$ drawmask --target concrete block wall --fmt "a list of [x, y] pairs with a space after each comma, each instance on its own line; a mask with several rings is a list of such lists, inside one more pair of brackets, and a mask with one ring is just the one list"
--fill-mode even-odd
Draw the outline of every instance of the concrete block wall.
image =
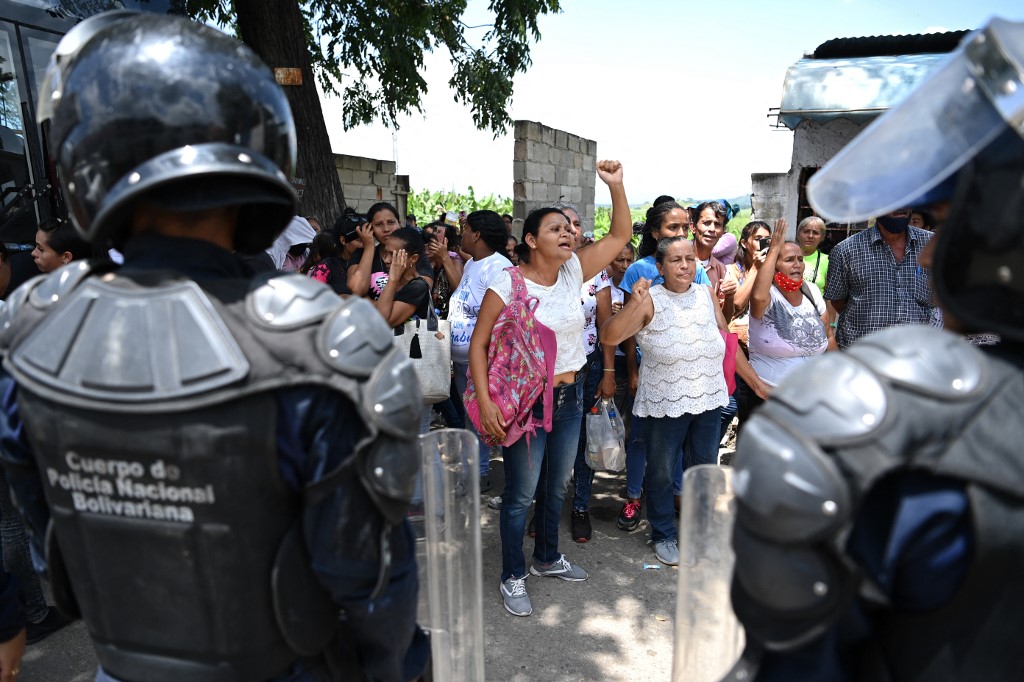
[[562, 200], [576, 204], [585, 215], [585, 222], [592, 227], [594, 212], [597, 143], [567, 132], [548, 127], [538, 122], [517, 120], [514, 127], [513, 187], [514, 219], [513, 232], [521, 234], [522, 220], [533, 210]]
[[407, 175], [397, 175], [396, 162], [341, 154], [334, 154], [335, 165], [345, 196], [346, 203], [359, 213], [364, 213], [373, 204], [379, 201], [388, 201], [398, 209], [403, 220], [406, 213], [409, 179]]
[[751, 201], [753, 219], [766, 221], [773, 225], [774, 220], [785, 215], [787, 208], [789, 184], [789, 175], [785, 173], [751, 173], [752, 188]]

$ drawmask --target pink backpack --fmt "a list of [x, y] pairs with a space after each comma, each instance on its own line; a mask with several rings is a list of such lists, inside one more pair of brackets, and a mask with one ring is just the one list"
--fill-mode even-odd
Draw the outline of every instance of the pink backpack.
[[[539, 300], [528, 296], [525, 281], [518, 267], [510, 267], [505, 270], [510, 274], [512, 282], [512, 297], [495, 322], [488, 351], [488, 378], [489, 396], [500, 411], [505, 425], [506, 439], [499, 443], [496, 438], [483, 432], [480, 426], [480, 412], [471, 375], [464, 396], [464, 402], [468, 416], [484, 442], [490, 445], [510, 446], [526, 433], [528, 438], [541, 426], [546, 432], [552, 429], [554, 363], [557, 350], [556, 338], [553, 331], [539, 322], [533, 314]], [[533, 407], [539, 397], [543, 399], [543, 421], [538, 421], [533, 415]]]

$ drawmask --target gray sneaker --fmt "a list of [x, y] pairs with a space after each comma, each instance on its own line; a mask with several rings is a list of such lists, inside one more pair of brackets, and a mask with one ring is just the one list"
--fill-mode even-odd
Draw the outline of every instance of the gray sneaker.
[[500, 591], [502, 595], [504, 606], [508, 612], [515, 616], [529, 616], [532, 612], [532, 606], [530, 598], [526, 590], [526, 576], [519, 578], [511, 577], [500, 584]]
[[500, 510], [502, 506], [502, 498], [500, 495], [491, 497], [486, 503], [489, 508], [496, 510]]
[[538, 576], [556, 577], [568, 581], [585, 581], [588, 577], [588, 573], [578, 566], [572, 566], [562, 554], [559, 559], [549, 564], [540, 564], [535, 561], [529, 570], [533, 575]]
[[664, 539], [653, 544], [654, 552], [658, 560], [664, 564], [672, 566], [677, 566], [679, 562], [679, 552], [676, 539]]

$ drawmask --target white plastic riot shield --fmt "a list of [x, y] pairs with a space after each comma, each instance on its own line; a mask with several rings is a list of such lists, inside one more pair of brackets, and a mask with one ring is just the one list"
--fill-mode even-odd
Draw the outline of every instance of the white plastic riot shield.
[[689, 468], [684, 475], [682, 502], [679, 526], [679, 579], [677, 599], [673, 673], [674, 682], [710, 682], [722, 679], [740, 656], [744, 646], [744, 633], [733, 612], [730, 599], [730, 587], [735, 557], [731, 544], [733, 517], [732, 468], [713, 465], [700, 465]]
[[475, 434], [461, 429], [441, 429], [422, 435], [419, 440], [424, 498], [421, 517], [418, 512], [412, 518], [417, 538], [417, 557], [420, 578], [419, 623], [430, 634], [433, 681], [474, 682], [484, 679], [482, 607], [482, 558], [481, 549], [478, 445]]

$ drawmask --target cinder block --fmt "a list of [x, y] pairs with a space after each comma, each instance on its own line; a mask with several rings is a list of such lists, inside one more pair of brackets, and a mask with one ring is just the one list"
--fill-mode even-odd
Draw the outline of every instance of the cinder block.
[[566, 164], [571, 166], [573, 169], [578, 171], [582, 170], [584, 166], [583, 161], [583, 154], [574, 154], [572, 158], [571, 164]]
[[528, 140], [538, 142], [542, 142], [543, 138], [543, 127], [540, 123], [531, 121], [528, 126], [527, 137]]
[[568, 170], [566, 175], [568, 175], [565, 184], [574, 186], [579, 185], [580, 181], [580, 172], [575, 170]]
[[516, 139], [514, 143], [514, 153], [513, 157], [514, 161], [526, 161], [528, 157], [528, 142], [524, 139]]
[[589, 154], [585, 156], [584, 155], [582, 163], [583, 165], [583, 170], [588, 171], [596, 171], [596, 158], [594, 154]]
[[580, 151], [580, 139], [577, 135], [569, 134], [567, 136], [566, 148], [571, 152], [576, 152]]
[[339, 180], [343, 186], [353, 183], [353, 172], [351, 169], [341, 168], [338, 171]]
[[352, 170], [352, 184], [356, 186], [369, 185], [372, 180], [370, 171], [365, 170]]
[[597, 156], [597, 145], [596, 141], [591, 140], [587, 140], [587, 146], [586, 153], [590, 156]]
[[592, 210], [595, 199], [595, 187], [592, 185], [588, 186], [582, 186], [582, 198], [581, 200], [583, 204], [590, 205]]
[[552, 184], [556, 182], [556, 167], [551, 165], [541, 165], [541, 180], [546, 184]]
[[541, 141], [545, 144], [549, 146], [554, 146], [555, 130], [549, 127], [543, 126], [541, 132]]
[[360, 167], [362, 170], [371, 171], [371, 172], [380, 170], [378, 161], [374, 159], [364, 158], [360, 158]]
[[537, 182], [542, 180], [543, 173], [542, 169], [544, 165], [542, 162], [531, 160], [525, 161], [526, 179], [532, 182]]
[[582, 202], [582, 188], [578, 186], [574, 186], [571, 190], [570, 194], [572, 202], [578, 205]]
[[395, 161], [386, 161], [381, 162], [381, 168], [382, 172], [390, 174], [395, 175], [397, 171], [397, 166]]
[[558, 194], [562, 201], [573, 201], [572, 197], [572, 193], [573, 187], [566, 185], [559, 185], [558, 188]]
[[527, 168], [526, 170], [527, 162], [524, 160], [517, 160], [519, 159], [513, 161], [513, 180], [516, 182], [521, 182], [527, 179]]
[[528, 134], [529, 121], [525, 120], [516, 120], [514, 123], [514, 138], [517, 140], [526, 138]]
[[552, 164], [557, 166], [562, 164], [562, 150], [555, 147], [551, 147], [548, 152], [548, 161]]
[[526, 200], [527, 196], [527, 183], [517, 180], [513, 184], [513, 193], [514, 207], [518, 207], [520, 202]]
[[528, 144], [528, 148], [527, 161], [542, 161], [547, 162], [548, 156], [548, 147], [541, 142], [537, 141], [530, 141]]
[[555, 167], [555, 178], [554, 182], [558, 184], [568, 184], [568, 170], [563, 167]]
[[561, 149], [567, 149], [567, 133], [563, 131], [557, 130], [555, 132], [555, 146]]

